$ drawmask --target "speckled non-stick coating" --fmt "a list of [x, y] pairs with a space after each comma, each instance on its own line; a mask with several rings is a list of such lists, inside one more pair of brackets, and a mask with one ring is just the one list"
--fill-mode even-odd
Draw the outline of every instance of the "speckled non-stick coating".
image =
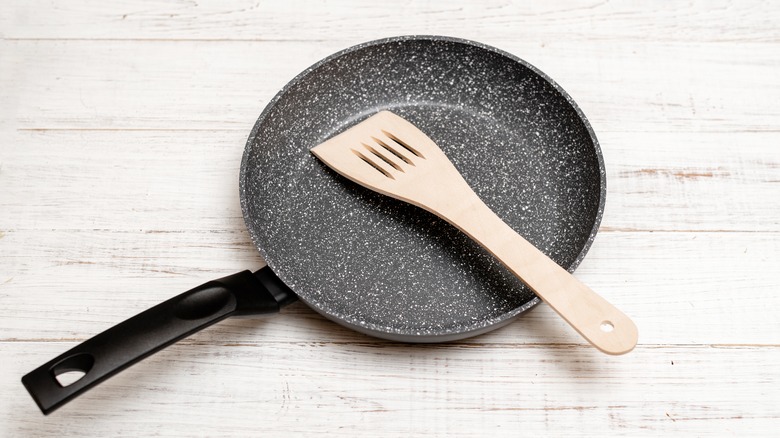
[[484, 250], [452, 226], [421, 209], [369, 191], [337, 175], [310, 154], [309, 149], [380, 110], [389, 109], [414, 123], [441, 147], [477, 193], [510, 226], [571, 272], [584, 256], [598, 229], [605, 198], [605, 174], [598, 142], [583, 114], [561, 88], [538, 70], [514, 56], [478, 43], [446, 37], [410, 36], [370, 42], [344, 50], [312, 66], [290, 82], [266, 107], [249, 137], [241, 168], [240, 183], [242, 207], [249, 233], [272, 270], [309, 306], [334, 321], [373, 336], [409, 342], [447, 341], [472, 336], [499, 327], [540, 301]]

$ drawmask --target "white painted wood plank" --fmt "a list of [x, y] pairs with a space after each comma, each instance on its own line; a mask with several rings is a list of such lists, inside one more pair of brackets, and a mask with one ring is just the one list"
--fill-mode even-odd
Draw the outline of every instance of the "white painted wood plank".
[[[3, 67], [0, 71], [0, 86], [10, 96], [11, 108], [3, 107], [1, 123], [15, 129], [235, 129], [246, 131], [273, 95], [299, 72], [324, 57], [351, 44], [329, 40], [318, 43], [304, 42], [176, 41], [26, 41], [2, 40]], [[640, 45], [612, 41], [586, 40], [581, 45], [563, 44], [540, 47], [536, 41], [497, 41], [495, 45], [528, 60], [560, 83], [581, 106], [597, 132], [741, 132], [760, 131], [777, 132], [780, 115], [780, 53], [775, 45], [764, 43], [733, 43], [647, 42]]]
[[[204, 282], [239, 270], [259, 268], [262, 262], [243, 233], [184, 232], [180, 233], [142, 233], [99, 231], [50, 231], [33, 230], [7, 232], [0, 245], [3, 256], [0, 283], [3, 305], [0, 311], [0, 340], [60, 340], [85, 339], [157, 303]], [[599, 234], [591, 252], [577, 271], [577, 276], [633, 318], [640, 330], [640, 345], [736, 344], [780, 345], [780, 322], [775, 313], [780, 306], [775, 267], [780, 245], [777, 233], [648, 233], [616, 232]], [[267, 337], [278, 342], [369, 342], [362, 335], [354, 334], [327, 321], [298, 304], [279, 315], [255, 320], [228, 321], [209, 330], [208, 341], [220, 343], [253, 338], [260, 342]], [[546, 306], [532, 311], [513, 324], [490, 335], [466, 341], [481, 343], [581, 344], [585, 343]]]
[[758, 0], [744, 1], [723, 0], [711, 1], [705, 4], [678, 2], [660, 7], [653, 1], [602, 2], [598, 0], [578, 1], [572, 0], [535, 4], [488, 0], [477, 3], [466, 0], [453, 0], [445, 3], [408, 1], [387, 3], [352, 0], [329, 1], [321, 7], [314, 7], [304, 0], [279, 2], [266, 0], [197, 1], [119, 1], [108, 4], [96, 0], [64, 3], [47, 0], [10, 2], [0, 20], [3, 36], [12, 39], [124, 39], [251, 40], [302, 40], [319, 42], [325, 39], [360, 40], [375, 38], [375, 34], [464, 34], [474, 38], [513, 39], [580, 44], [584, 40], [616, 40], [644, 43], [648, 41], [737, 42], [776, 42], [780, 32], [776, 26], [780, 13], [772, 3]]
[[[0, 230], [45, 229], [97, 229], [135, 231], [177, 231], [186, 230], [239, 232], [244, 228], [238, 193], [238, 171], [250, 125], [245, 131], [105, 131], [59, 130], [10, 132], [10, 142], [0, 146], [0, 182], [3, 186], [0, 202]], [[776, 146], [780, 133], [607, 133], [600, 135], [607, 172], [608, 195], [602, 230], [747, 231], [780, 231], [780, 150]]]
[[776, 365], [780, 356], [778, 348], [714, 348], [703, 346], [638, 348], [633, 354], [617, 358], [605, 356], [585, 348], [511, 345], [502, 346], [449, 344], [421, 346], [349, 343], [259, 343], [223, 345], [180, 345], [159, 354], [113, 378], [48, 417], [42, 417], [33, 404], [22, 395], [18, 376], [69, 344], [15, 342], [2, 344], [5, 359], [0, 364], [0, 392], [20, 395], [0, 399], [0, 423], [6, 435], [65, 436], [176, 436], [187, 435], [232, 436], [342, 435], [359, 436], [509, 436], [526, 435], [673, 436], [769, 436], [775, 433], [780, 420], [780, 378]]
[[607, 133], [599, 135], [607, 171], [607, 200], [601, 231], [639, 229], [643, 230], [780, 231], [780, 149], [775, 146], [780, 139], [780, 133], [701, 133], [691, 134], [665, 133]]

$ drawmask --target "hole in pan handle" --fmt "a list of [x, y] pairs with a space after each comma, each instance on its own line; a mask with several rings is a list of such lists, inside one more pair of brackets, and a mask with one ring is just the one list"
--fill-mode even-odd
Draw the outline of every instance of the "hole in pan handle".
[[[295, 294], [281, 282], [269, 268], [265, 267], [256, 272], [244, 271], [206, 283], [157, 305], [89, 339], [24, 376], [22, 382], [43, 413], [47, 415], [87, 390], [142, 359], [162, 349], [171, 344], [230, 316], [275, 313], [282, 307], [296, 300]], [[84, 373], [79, 379], [65, 385], [56, 376], [69, 372]]]

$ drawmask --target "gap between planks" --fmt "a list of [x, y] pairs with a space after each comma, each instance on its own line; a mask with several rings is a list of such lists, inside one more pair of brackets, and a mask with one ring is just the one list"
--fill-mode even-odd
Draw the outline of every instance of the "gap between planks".
[[[486, 343], [470, 341], [455, 341], [440, 343], [403, 343], [376, 338], [372, 341], [279, 341], [267, 340], [255, 342], [232, 342], [226, 343], [185, 340], [177, 341], [174, 345], [189, 346], [253, 347], [258, 347], [266, 345], [315, 346], [337, 346], [346, 345], [367, 348], [384, 348], [425, 349], [456, 349], [479, 348], [504, 349], [535, 349], [539, 348], [570, 349], [576, 349], [586, 351], [592, 351], [593, 347], [586, 343], [531, 342], [527, 343], [517, 342], [492, 342]], [[754, 348], [771, 349], [780, 348], [780, 344], [764, 343], [681, 343], [677, 344], [667, 343], [641, 343], [636, 345], [636, 349], [735, 349]], [[31, 339], [9, 338], [0, 340], [0, 344], [6, 343], [15, 345], [28, 343], [36, 344], [82, 343], [89, 338], [69, 338], [49, 339], [41, 338]]]
[[[251, 128], [232, 128], [226, 127], [204, 128], [140, 128], [126, 127], [111, 128], [75, 127], [71, 128], [67, 127], [28, 127], [26, 128], [16, 128], [16, 132], [127, 132], [170, 132], [174, 133], [185, 132], [246, 132], [248, 136]], [[659, 134], [677, 134], [686, 133], [719, 134], [742, 133], [747, 134], [752, 133], [767, 134], [780, 133], [780, 128], [776, 128], [757, 129], [753, 128], [737, 129], [725, 129], [721, 130], [713, 129], [704, 129], [698, 128], [687, 132], [676, 130], [664, 130], [628, 129], [624, 130], [610, 129], [600, 129], [596, 136], [598, 137], [604, 134], [644, 134], [648, 133]]]

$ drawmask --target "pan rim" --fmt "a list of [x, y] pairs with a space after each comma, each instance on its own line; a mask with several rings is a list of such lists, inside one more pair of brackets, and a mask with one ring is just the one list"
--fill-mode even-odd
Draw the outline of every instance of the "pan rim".
[[[259, 237], [251, 225], [246, 181], [250, 151], [261, 127], [270, 113], [287, 93], [290, 88], [295, 86], [318, 68], [346, 55], [369, 47], [407, 41], [441, 41], [469, 46], [490, 52], [506, 58], [526, 68], [548, 83], [558, 93], [565, 98], [583, 124], [592, 143], [599, 171], [599, 201], [591, 232], [578, 255], [566, 270], [574, 272], [590, 249], [601, 224], [606, 200], [606, 172], [601, 148], [591, 124], [580, 108], [567, 92], [556, 82], [544, 73], [526, 61], [508, 52], [479, 42], [455, 37], [436, 35], [403, 35], [369, 41], [355, 45], [334, 53], [313, 64], [294, 77], [268, 102], [253, 126], [246, 143], [240, 167], [239, 178], [239, 191], [241, 208], [246, 228], [254, 244], [266, 263], [279, 277], [284, 283], [289, 284], [284, 277], [284, 270], [278, 270], [274, 263], [272, 256], [269, 262], [268, 252], [259, 244]], [[442, 330], [435, 333], [418, 333], [395, 331], [389, 331], [386, 327], [363, 321], [351, 321], [344, 317], [328, 311], [300, 296], [301, 300], [318, 313], [339, 324], [371, 336], [404, 342], [446, 342], [476, 336], [504, 326], [525, 312], [539, 304], [541, 300], [535, 297], [523, 305], [496, 318], [486, 319], [463, 330]]]

